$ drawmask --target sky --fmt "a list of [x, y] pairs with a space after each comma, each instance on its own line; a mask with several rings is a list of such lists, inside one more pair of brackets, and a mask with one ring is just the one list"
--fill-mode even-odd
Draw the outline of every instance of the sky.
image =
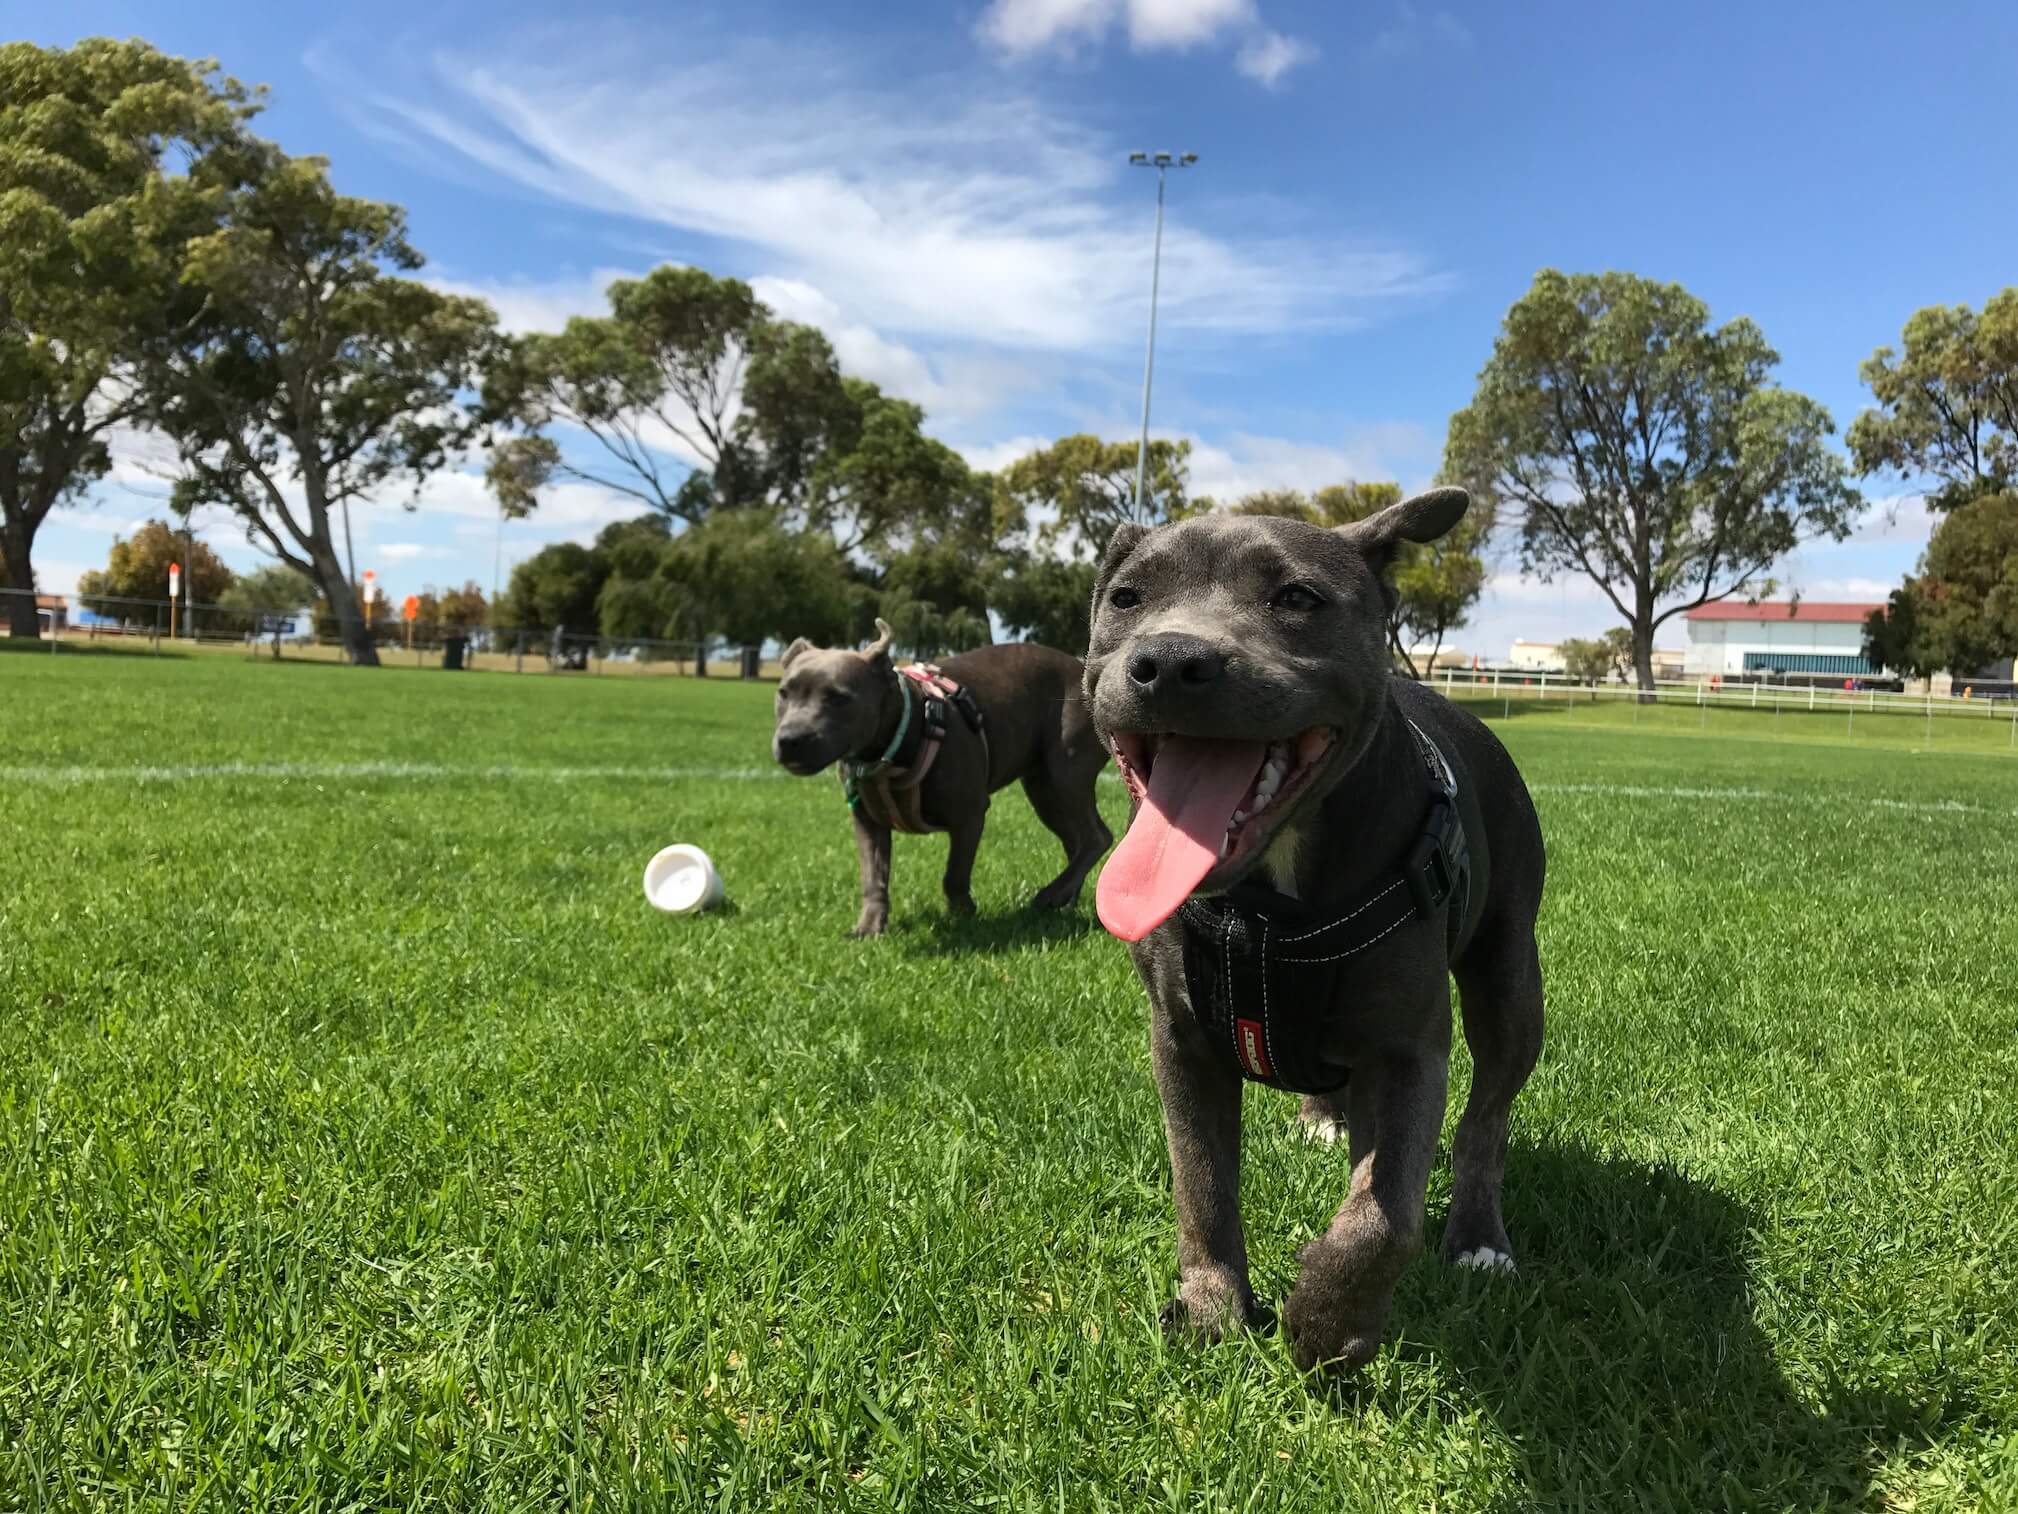
[[[1924, 304], [1980, 302], [2014, 281], [2011, 174], [2018, 118], [2001, 106], [2018, 53], [2018, 8], [2005, 3], [1668, 6], [1255, 0], [745, 0], [732, 4], [586, 5], [567, 18], [519, 1], [295, 8], [233, 0], [70, 0], [64, 7], [16, 6], [11, 33], [56, 46], [93, 34], [137, 36], [272, 87], [260, 129], [294, 152], [326, 155], [339, 189], [405, 205], [430, 281], [489, 299], [511, 329], [546, 329], [601, 308], [606, 283], [672, 261], [748, 279], [777, 313], [824, 328], [846, 367], [926, 406], [929, 429], [986, 468], [1072, 430], [1129, 438], [1138, 428], [1155, 182], [1125, 160], [1132, 149], [1198, 153], [1168, 184], [1153, 431], [1191, 440], [1193, 491], [1225, 499], [1254, 488], [1434, 476], [1449, 415], [1467, 402], [1502, 315], [1541, 269], [1624, 270], [1685, 285], [1721, 320], [1749, 315], [1783, 356], [1776, 379], [1823, 402], [1842, 430], [1867, 402], [1857, 367]], [[397, 599], [426, 584], [492, 583], [500, 546], [494, 510], [474, 473], [459, 471], [355, 513], [358, 558]], [[1930, 528], [1911, 479], [1865, 480], [1871, 511], [1849, 543], [1805, 545], [1776, 570], [1779, 585], [1815, 599], [1878, 599], [1915, 563]], [[1504, 549], [1459, 647], [1502, 657], [1511, 641], [1593, 633], [1617, 618], [1586, 581], [1533, 582]], [[45, 526], [36, 553], [43, 588], [62, 592], [160, 504], [161, 486], [132, 464]], [[588, 486], [568, 486], [502, 535], [503, 568], [557, 539], [583, 539], [636, 507]], [[260, 560], [225, 517], [198, 515], [203, 536], [238, 568]]]

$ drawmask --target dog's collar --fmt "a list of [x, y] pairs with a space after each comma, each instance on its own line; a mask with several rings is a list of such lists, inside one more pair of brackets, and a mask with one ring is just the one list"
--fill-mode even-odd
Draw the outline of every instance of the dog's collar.
[[1326, 1058], [1310, 1018], [1331, 1008], [1333, 985], [1342, 965], [1414, 919], [1433, 920], [1443, 912], [1447, 940], [1455, 942], [1470, 900], [1470, 858], [1456, 798], [1456, 772], [1426, 732], [1408, 720], [1422, 759], [1430, 793], [1427, 820], [1394, 873], [1378, 883], [1372, 895], [1325, 921], [1300, 901], [1259, 883], [1243, 882], [1219, 896], [1190, 899], [1178, 910], [1192, 1010], [1206, 1029], [1228, 1049], [1243, 1076], [1301, 1092], [1320, 1092], [1338, 1086], [1345, 1075]]
[[893, 669], [893, 677], [899, 689], [902, 702], [900, 720], [890, 741], [880, 757], [866, 760], [848, 759], [843, 763], [857, 779], [885, 770], [893, 763], [904, 742], [911, 722], [913, 705], [912, 680], [901, 671]]

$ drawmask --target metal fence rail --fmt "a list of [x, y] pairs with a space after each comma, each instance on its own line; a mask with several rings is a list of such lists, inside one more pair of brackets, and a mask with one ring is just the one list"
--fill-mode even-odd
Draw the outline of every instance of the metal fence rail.
[[[451, 621], [407, 621], [396, 618], [371, 625], [372, 641], [383, 663], [521, 672], [627, 672], [690, 677], [702, 671], [752, 678], [765, 672], [759, 649], [709, 641], [613, 637], [548, 627], [498, 627]], [[270, 613], [213, 604], [172, 605], [166, 600], [105, 596], [36, 595], [41, 640], [53, 655], [67, 649], [124, 647], [151, 652], [238, 650], [246, 655], [298, 660], [341, 661], [347, 656], [337, 617], [306, 611]], [[0, 638], [4, 638], [19, 591], [0, 589]]]

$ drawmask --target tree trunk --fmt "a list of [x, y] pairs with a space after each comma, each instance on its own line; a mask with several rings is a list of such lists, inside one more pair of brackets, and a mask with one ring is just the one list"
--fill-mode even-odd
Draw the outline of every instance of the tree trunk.
[[344, 574], [331, 545], [317, 542], [313, 552], [313, 560], [324, 597], [338, 620], [339, 633], [348, 656], [354, 666], [379, 666], [377, 651], [354, 590]]
[[703, 638], [696, 643], [695, 664], [695, 676], [703, 678], [708, 677], [707, 648], [707, 641]]
[[1653, 631], [1649, 618], [1643, 617], [1635, 620], [1632, 627], [1632, 646], [1634, 667], [1643, 702], [1647, 702], [1646, 696], [1654, 695], [1656, 688], [1651, 659]]
[[6, 613], [11, 638], [39, 639], [39, 619], [36, 607], [29, 541], [25, 533], [9, 528], [0, 542], [0, 556], [4, 556], [6, 567]]

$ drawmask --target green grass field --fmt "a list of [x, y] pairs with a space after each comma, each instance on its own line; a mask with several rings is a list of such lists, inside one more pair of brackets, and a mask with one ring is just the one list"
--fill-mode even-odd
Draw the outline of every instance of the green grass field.
[[[2018, 761], [1992, 743], [1830, 745], [1822, 728], [1521, 713], [1497, 726], [1535, 787], [1553, 859], [1542, 946], [1551, 1015], [1544, 1059], [1516, 1112], [1506, 1208], [1524, 1271], [1500, 1281], [1418, 1262], [1398, 1293], [1390, 1346], [1355, 1384], [1310, 1387], [1272, 1334], [1207, 1349], [1162, 1341], [1154, 1318], [1174, 1286], [1173, 1222], [1140, 993], [1121, 948], [1090, 922], [1018, 911], [1058, 860], [1018, 792], [1000, 796], [975, 880], [981, 918], [949, 923], [937, 901], [942, 840], [898, 838], [893, 934], [856, 944], [853, 851], [836, 784], [780, 778], [767, 765], [768, 689], [725, 682], [363, 672], [296, 662], [0, 655], [0, 1507], [1348, 1509], [1995, 1509], [2018, 1505]], [[1247, 1216], [1258, 1290], [1274, 1301], [1346, 1187], [1344, 1153], [1299, 1140], [1286, 1097], [1247, 1098]], [[645, 857], [676, 838], [707, 846], [726, 874], [733, 910], [690, 920], [651, 912], [638, 889]], [[1444, 1173], [1431, 1188], [1432, 1247], [1448, 1194]]]

